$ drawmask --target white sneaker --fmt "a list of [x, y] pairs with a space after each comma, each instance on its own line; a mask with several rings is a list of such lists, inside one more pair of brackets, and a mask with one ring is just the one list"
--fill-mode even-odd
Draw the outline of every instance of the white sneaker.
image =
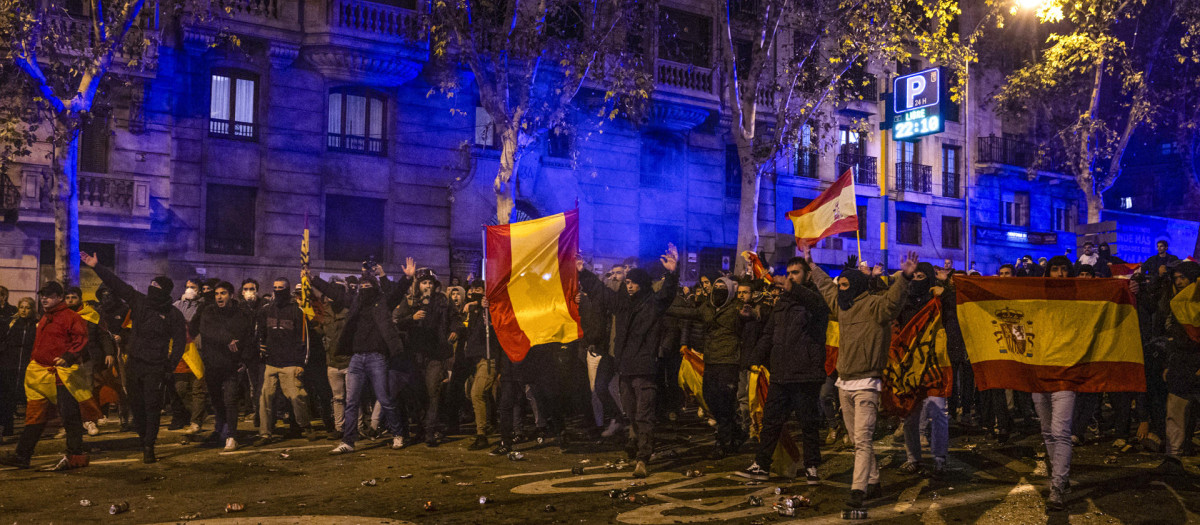
[[97, 425], [100, 426], [106, 425], [108, 422], [108, 418], [106, 417], [100, 417], [96, 422]]
[[328, 453], [331, 455], [337, 455], [354, 452], [355, 448], [351, 445], [344, 442], [340, 442], [338, 446], [333, 449]]
[[238, 444], [234, 438], [230, 437], [231, 438], [226, 438], [225, 443], [224, 451], [229, 452], [234, 451], [238, 448]]
[[95, 422], [89, 421], [85, 421], [82, 425], [85, 430], [89, 436], [95, 436], [99, 434], [99, 430]]
[[820, 479], [818, 471], [816, 467], [808, 467], [805, 469], [806, 481], [807, 485], [817, 485], [820, 483]]
[[404, 448], [406, 445], [405, 440], [403, 436], [397, 436], [393, 438], [391, 446], [392, 450], [398, 450]]
[[197, 423], [192, 423], [185, 429], [183, 433], [190, 435], [199, 432], [200, 427]]

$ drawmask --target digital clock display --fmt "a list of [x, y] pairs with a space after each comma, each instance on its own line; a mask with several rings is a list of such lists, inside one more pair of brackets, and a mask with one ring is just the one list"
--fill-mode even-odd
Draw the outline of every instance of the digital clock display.
[[909, 138], [922, 136], [943, 131], [942, 121], [940, 115], [933, 115], [924, 117], [914, 120], [909, 120], [894, 123], [893, 132], [893, 136], [895, 140], [901, 140]]
[[940, 68], [933, 68], [896, 78], [893, 83], [893, 91], [892, 110], [895, 112], [891, 120], [893, 140], [909, 140], [944, 131], [944, 121], [941, 116], [942, 86], [941, 80], [943, 76]]

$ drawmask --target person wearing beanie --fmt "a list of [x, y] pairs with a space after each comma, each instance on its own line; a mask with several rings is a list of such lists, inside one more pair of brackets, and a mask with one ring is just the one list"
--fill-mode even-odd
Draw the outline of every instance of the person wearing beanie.
[[81, 253], [81, 261], [96, 272], [106, 286], [129, 306], [131, 325], [130, 341], [127, 346], [126, 386], [135, 427], [142, 446], [144, 463], [157, 462], [154, 449], [160, 424], [164, 383], [173, 378], [173, 372], [180, 360], [187, 344], [187, 328], [182, 313], [172, 305], [173, 280], [163, 275], [152, 279], [145, 293], [138, 292], [109, 269], [99, 264], [95, 254]]
[[436, 447], [443, 441], [446, 415], [441, 409], [444, 381], [448, 375], [447, 366], [452, 355], [450, 337], [452, 328], [449, 301], [445, 294], [439, 293], [442, 284], [431, 270], [425, 269], [416, 273], [416, 296], [411, 304], [404, 303], [394, 312], [394, 319], [399, 328], [408, 334], [407, 344], [418, 359], [418, 365], [422, 371], [426, 392], [426, 402], [423, 429], [426, 446]]
[[869, 294], [869, 277], [854, 269], [844, 269], [835, 282], [817, 265], [812, 263], [810, 248], [805, 245], [801, 251], [812, 267], [812, 278], [838, 321], [840, 342], [836, 368], [838, 376], [837, 382], [844, 423], [855, 444], [855, 456], [850, 495], [846, 505], [852, 509], [862, 509], [864, 500], [881, 496], [879, 473], [872, 442], [880, 401], [883, 370], [887, 364], [892, 322], [897, 318], [905, 302], [910, 283], [917, 268], [917, 254], [911, 251], [902, 262], [900, 271], [894, 275], [885, 293], [878, 295]]
[[45, 313], [38, 322], [31, 360], [27, 366], [24, 383], [27, 396], [26, 421], [15, 452], [0, 458], [0, 464], [21, 468], [28, 468], [35, 448], [47, 423], [50, 405], [55, 405], [66, 430], [66, 454], [52, 469], [63, 470], [87, 465], [88, 461], [83, 442], [83, 430], [80, 402], [91, 400], [90, 384], [80, 364], [86, 360], [85, 349], [88, 343], [88, 330], [83, 318], [64, 302], [65, 292], [61, 283], [51, 281], [42, 286], [39, 295]]
[[641, 479], [648, 476], [647, 464], [653, 450], [654, 427], [657, 387], [659, 325], [667, 309], [675, 299], [678, 286], [677, 262], [679, 253], [673, 244], [669, 244], [666, 253], [659, 258], [666, 272], [662, 287], [655, 291], [650, 276], [644, 269], [634, 268], [627, 273], [624, 290], [615, 291], [605, 286], [597, 276], [584, 268], [582, 259], [577, 260], [580, 288], [604, 309], [614, 315], [614, 355], [619, 376], [619, 392], [626, 415], [633, 420], [633, 433], [626, 449], [632, 459], [637, 459], [633, 475]]

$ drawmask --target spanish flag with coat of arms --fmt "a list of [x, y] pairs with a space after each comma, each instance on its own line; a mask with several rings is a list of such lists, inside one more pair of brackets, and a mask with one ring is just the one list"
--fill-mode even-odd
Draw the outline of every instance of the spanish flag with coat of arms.
[[1127, 279], [956, 277], [958, 316], [978, 390], [1009, 389], [1028, 392], [1074, 391], [1079, 392], [1145, 392], [1143, 353], [1135, 301]]

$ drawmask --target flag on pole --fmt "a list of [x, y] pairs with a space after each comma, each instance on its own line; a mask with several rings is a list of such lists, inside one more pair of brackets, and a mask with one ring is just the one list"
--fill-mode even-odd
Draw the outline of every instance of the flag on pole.
[[752, 251], [747, 250], [742, 252], [742, 256], [749, 262], [755, 279], [763, 281], [769, 287], [772, 283], [771, 275], [758, 256]]
[[576, 295], [579, 289], [576, 263], [578, 248], [578, 209], [548, 217], [504, 225], [486, 226], [486, 295], [490, 304], [489, 309], [498, 341], [510, 359], [515, 362], [522, 361], [531, 346], [550, 343], [567, 343], [579, 339], [582, 335]]
[[790, 211], [786, 215], [793, 223], [798, 246], [805, 244], [811, 247], [822, 239], [838, 233], [857, 231], [858, 223], [854, 182], [852, 171], [848, 169], [824, 192], [802, 209]]
[[706, 413], [710, 413], [703, 397], [703, 381], [704, 367], [703, 356], [686, 346], [682, 346], [680, 350], [682, 358], [678, 378], [678, 383], [681, 388], [693, 396]]
[[[315, 318], [315, 312], [312, 301], [312, 288], [311, 281], [305, 272], [302, 272], [301, 279], [301, 296], [300, 305], [301, 309], [305, 314], [306, 318], [311, 320]], [[302, 270], [308, 269], [310, 262], [310, 231], [308, 225], [308, 217], [306, 212], [305, 221], [305, 225], [302, 236], [302, 241], [300, 250], [301, 266]]]
[[[770, 472], [788, 478], [795, 478], [801, 461], [801, 452], [790, 431], [785, 428], [781, 433], [773, 454]], [[752, 413], [757, 412], [759, 416], [759, 421], [761, 425], [761, 416], [769, 390], [769, 372], [765, 367], [757, 366], [752, 368], [749, 384], [749, 403]]]
[[1145, 392], [1145, 378], [1140, 331], [1134, 299], [1126, 279], [1013, 278], [959, 276], [955, 278], [959, 320], [978, 389], [1010, 389], [1028, 392], [1074, 391], [1079, 392]]

